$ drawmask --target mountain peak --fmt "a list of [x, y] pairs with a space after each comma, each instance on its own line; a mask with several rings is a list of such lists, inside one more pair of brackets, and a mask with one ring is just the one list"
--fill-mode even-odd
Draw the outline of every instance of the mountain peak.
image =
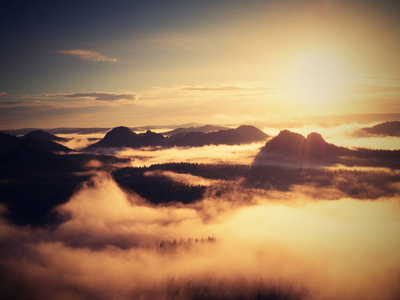
[[325, 143], [325, 141], [321, 134], [315, 132], [311, 132], [313, 133], [308, 134], [307, 139], [306, 139], [308, 144], [309, 143], [314, 144], [314, 143], [323, 144]]
[[121, 147], [125, 145], [127, 141], [131, 139], [136, 136], [136, 133], [132, 132], [128, 127], [120, 126], [114, 128], [108, 132], [107, 133], [101, 141], [99, 142], [101, 146], [112, 147]]
[[67, 141], [67, 139], [63, 138], [61, 138], [46, 131], [40, 130], [34, 130], [23, 136], [23, 138], [29, 138], [40, 141]]
[[135, 133], [131, 131], [128, 127], [122, 126], [118, 126], [109, 131], [106, 135], [106, 136], [109, 135], [130, 135], [135, 134]]
[[249, 125], [244, 125], [234, 129], [223, 129], [216, 131], [207, 132], [191, 131], [187, 132], [185, 131], [175, 134], [170, 137], [164, 137], [163, 134], [153, 132], [149, 130], [144, 133], [136, 134], [126, 127], [117, 127], [108, 132], [102, 140], [88, 147], [90, 149], [113, 147], [128, 147], [135, 148], [153, 146], [164, 146], [168, 147], [177, 146], [193, 146], [195, 147], [207, 145], [220, 145], [218, 144], [235, 145], [265, 141], [268, 136], [267, 134], [253, 126]]
[[378, 124], [372, 127], [368, 127], [360, 129], [362, 130], [362, 131], [372, 135], [385, 136], [400, 136], [400, 121], [389, 121], [387, 122]]
[[302, 134], [292, 132], [288, 130], [282, 130], [278, 135], [266, 143], [260, 152], [257, 158], [257, 163], [262, 161], [265, 158], [270, 160], [273, 158], [277, 164], [281, 161], [288, 163], [292, 162], [301, 163], [320, 163], [325, 164], [333, 161], [342, 153], [346, 152], [347, 149], [335, 146], [335, 145], [327, 143], [321, 135], [321, 134], [315, 132], [309, 133], [306, 139]]

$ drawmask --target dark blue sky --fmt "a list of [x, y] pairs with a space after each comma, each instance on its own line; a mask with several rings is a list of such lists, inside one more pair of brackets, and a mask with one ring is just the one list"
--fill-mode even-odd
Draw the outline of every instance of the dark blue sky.
[[[41, 82], [38, 77], [43, 81], [51, 80], [57, 72], [74, 73], [80, 66], [68, 60], [63, 62], [55, 52], [61, 49], [107, 49], [110, 42], [132, 38], [139, 38], [154, 32], [171, 31], [184, 29], [188, 30], [202, 26], [212, 26], [213, 22], [220, 22], [226, 8], [224, 1], [74, 1], [2, 1], [0, 11], [0, 38], [2, 42], [0, 53], [0, 63], [2, 67], [0, 73], [0, 91], [19, 92], [40, 91]], [[230, 1], [230, 8], [235, 7], [235, 1]]]

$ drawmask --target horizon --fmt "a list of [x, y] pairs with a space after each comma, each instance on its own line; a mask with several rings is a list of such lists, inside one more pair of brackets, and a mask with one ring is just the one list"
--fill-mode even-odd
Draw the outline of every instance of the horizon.
[[367, 114], [350, 114], [336, 115], [295, 117], [285, 119], [264, 121], [260, 120], [255, 120], [244, 122], [226, 123], [222, 122], [218, 123], [203, 123], [195, 121], [177, 124], [173, 122], [166, 124], [149, 123], [136, 125], [123, 124], [119, 124], [112, 126], [102, 126], [98, 125], [84, 126], [76, 126], [34, 127], [0, 128], [0, 131], [14, 131], [26, 129], [37, 129], [46, 130], [68, 128], [72, 129], [76, 128], [103, 128], [108, 129], [122, 126], [130, 128], [163, 128], [193, 127], [206, 125], [221, 126], [226, 126], [230, 127], [244, 125], [249, 125], [284, 129], [285, 128], [291, 128], [300, 126], [314, 126], [317, 128], [321, 126], [334, 127], [334, 126], [350, 124], [371, 125], [387, 122], [392, 122], [400, 120], [400, 113], [371, 113]]

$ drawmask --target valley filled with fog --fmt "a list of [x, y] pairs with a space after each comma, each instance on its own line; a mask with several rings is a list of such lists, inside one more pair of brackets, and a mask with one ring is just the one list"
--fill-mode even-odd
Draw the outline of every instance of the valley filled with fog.
[[[362, 133], [362, 126], [353, 124], [344, 126], [293, 128], [281, 131], [239, 126], [244, 133], [232, 127], [201, 132], [194, 129], [166, 134], [164, 130], [134, 131], [120, 127], [102, 132], [46, 134], [41, 131], [16, 135], [1, 133], [2, 150], [1, 155], [1, 218], [0, 225], [2, 294], [7, 298], [30, 299], [346, 299], [397, 299], [400, 295], [400, 160], [399, 137]], [[390, 150], [378, 146], [377, 140], [391, 144]], [[368, 142], [368, 147], [358, 148], [358, 138]], [[354, 143], [350, 149], [346, 143], [334, 143], [351, 139]]]

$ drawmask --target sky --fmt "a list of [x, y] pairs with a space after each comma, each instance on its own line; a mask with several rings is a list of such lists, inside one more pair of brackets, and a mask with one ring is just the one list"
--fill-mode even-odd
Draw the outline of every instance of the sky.
[[25, 127], [49, 128], [53, 127], [134, 126], [157, 124], [176, 124], [192, 122], [220, 124], [249, 123], [299, 119], [309, 116], [323, 116], [354, 114], [400, 113], [400, 4], [396, 1], [269, 0], [229, 1], [31, 1], [0, 1], [0, 129], [13, 129]]

